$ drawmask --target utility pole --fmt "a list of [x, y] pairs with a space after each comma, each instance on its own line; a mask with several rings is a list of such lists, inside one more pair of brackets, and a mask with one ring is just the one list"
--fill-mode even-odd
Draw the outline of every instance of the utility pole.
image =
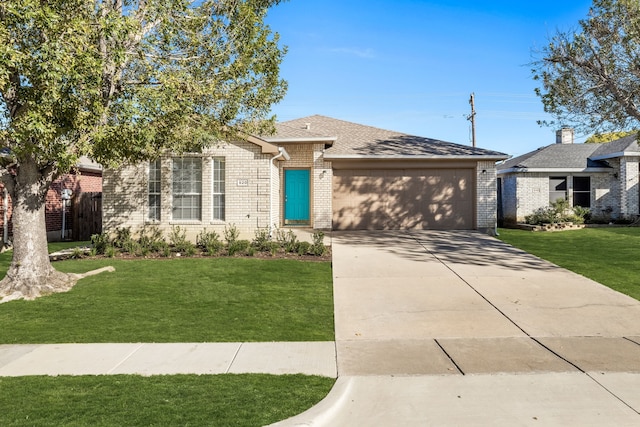
[[476, 113], [475, 108], [475, 97], [474, 93], [471, 93], [469, 101], [471, 108], [471, 114], [467, 116], [467, 120], [470, 120], [471, 124], [471, 133], [472, 145], [475, 149], [476, 145], [475, 122], [475, 117]]

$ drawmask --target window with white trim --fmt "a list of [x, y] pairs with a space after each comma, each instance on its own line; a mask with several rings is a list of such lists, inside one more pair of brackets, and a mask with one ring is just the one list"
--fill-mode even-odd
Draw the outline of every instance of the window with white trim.
[[173, 168], [172, 187], [173, 193], [172, 220], [201, 220], [202, 216], [202, 159], [197, 157], [182, 157], [173, 159]]
[[161, 160], [158, 159], [149, 163], [148, 176], [148, 220], [153, 221], [160, 221], [161, 217]]
[[217, 157], [212, 159], [212, 220], [225, 221], [225, 159]]

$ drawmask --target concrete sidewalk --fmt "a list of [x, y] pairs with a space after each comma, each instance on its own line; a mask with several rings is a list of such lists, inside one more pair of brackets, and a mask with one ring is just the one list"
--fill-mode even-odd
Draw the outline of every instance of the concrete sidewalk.
[[283, 426], [454, 426], [572, 425], [589, 426], [640, 426], [640, 302], [511, 247], [491, 237], [473, 232], [414, 231], [333, 233], [333, 263], [337, 353], [339, 379], [329, 396], [311, 411], [274, 425]]
[[120, 374], [157, 375], [174, 374], [214, 374], [237, 373], [298, 374], [317, 375], [336, 378], [335, 342], [250, 342], [246, 343], [166, 343], [84, 344], [0, 345], [0, 376], [55, 375], [97, 375]]

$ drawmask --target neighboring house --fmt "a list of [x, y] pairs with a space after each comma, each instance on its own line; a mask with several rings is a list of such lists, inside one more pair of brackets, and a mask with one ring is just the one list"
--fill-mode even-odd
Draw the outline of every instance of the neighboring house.
[[523, 222], [526, 216], [560, 198], [567, 199], [571, 206], [580, 206], [589, 208], [593, 217], [606, 220], [623, 219], [635, 219], [639, 213], [639, 169], [640, 151], [634, 134], [609, 143], [595, 144], [574, 144], [573, 130], [564, 128], [556, 133], [556, 143], [498, 164], [500, 215], [507, 225]]
[[[99, 200], [87, 207], [81, 201], [86, 196], [100, 199], [102, 190], [102, 167], [87, 158], [82, 158], [76, 169], [72, 172], [61, 176], [52, 183], [46, 195], [45, 210], [45, 218], [48, 241], [56, 241], [66, 238], [73, 238], [77, 240], [87, 240], [90, 234], [101, 231], [101, 212], [99, 208], [100, 204]], [[12, 223], [12, 206], [11, 199], [0, 183], [0, 230], [2, 230], [4, 243], [11, 241], [13, 232]], [[65, 204], [64, 219], [64, 237], [63, 233], [63, 205], [61, 193], [63, 189], [71, 190], [72, 198]], [[80, 233], [81, 229], [88, 230], [85, 234]]]
[[104, 172], [103, 220], [105, 232], [114, 232], [117, 227], [131, 227], [135, 232], [147, 225], [156, 225], [165, 232], [178, 225], [193, 239], [202, 229], [215, 230], [221, 234], [226, 226], [233, 224], [249, 239], [256, 230], [298, 226], [322, 230], [381, 229], [494, 229], [496, 222], [496, 161], [507, 159], [506, 154], [376, 128], [316, 115], [276, 124], [276, 135], [249, 138], [245, 141], [223, 143], [199, 153], [163, 157], [155, 161]]

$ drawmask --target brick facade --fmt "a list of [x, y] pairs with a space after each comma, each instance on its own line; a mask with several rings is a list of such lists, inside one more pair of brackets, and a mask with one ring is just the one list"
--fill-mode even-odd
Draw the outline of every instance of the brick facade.
[[476, 228], [480, 230], [492, 230], [496, 227], [497, 215], [497, 176], [495, 162], [481, 161], [477, 163], [476, 172]]
[[612, 167], [610, 172], [578, 173], [564, 173], [560, 172], [546, 173], [539, 172], [533, 173], [510, 173], [501, 175], [502, 185], [502, 205], [505, 223], [513, 224], [525, 221], [525, 217], [542, 208], [550, 206], [549, 193], [549, 177], [567, 177], [567, 200], [573, 206], [573, 177], [580, 177], [589, 176], [591, 187], [591, 216], [607, 219], [628, 218], [632, 219], [639, 214], [640, 196], [639, 183], [638, 158], [621, 160], [617, 159], [608, 162]]

